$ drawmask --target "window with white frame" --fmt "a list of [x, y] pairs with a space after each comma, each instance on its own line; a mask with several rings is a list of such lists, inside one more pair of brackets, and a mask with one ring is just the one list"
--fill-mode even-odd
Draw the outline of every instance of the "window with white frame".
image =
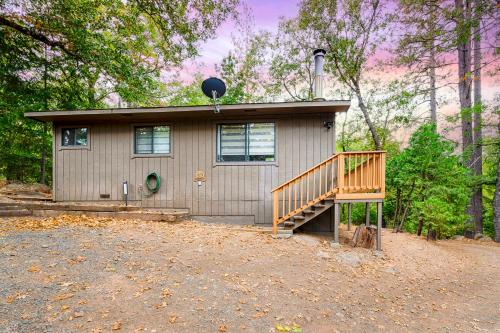
[[139, 126], [135, 127], [135, 154], [169, 154], [171, 151], [171, 142], [170, 135], [171, 133], [170, 126], [166, 125], [162, 125], [160, 126]]
[[275, 161], [275, 124], [271, 122], [260, 122], [256, 123], [242, 123], [220, 124], [217, 127], [217, 162], [248, 161]]

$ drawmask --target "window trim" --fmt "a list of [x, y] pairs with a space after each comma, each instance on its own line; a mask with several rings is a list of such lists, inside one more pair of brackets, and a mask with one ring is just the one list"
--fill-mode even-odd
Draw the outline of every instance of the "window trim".
[[[92, 128], [90, 125], [82, 124], [67, 124], [63, 125], [58, 125], [55, 130], [58, 137], [55, 137], [57, 144], [58, 150], [91, 150], [92, 139]], [[62, 134], [63, 129], [67, 129], [68, 128], [87, 128], [87, 145], [77, 145], [65, 146], [62, 144], [63, 136], [63, 132]]]
[[[215, 151], [214, 161], [212, 167], [223, 166], [269, 166], [269, 165], [278, 167], [278, 156], [277, 152], [278, 140], [278, 121], [275, 119], [259, 119], [257, 120], [226, 120], [222, 122], [217, 122], [214, 124], [215, 148], [214, 153]], [[274, 123], [274, 161], [252, 161], [248, 160], [242, 161], [218, 161], [219, 141], [219, 129], [221, 125], [242, 124], [246, 125], [252, 123]], [[246, 131], [246, 136], [248, 136], [248, 131]], [[246, 152], [249, 147], [245, 147]]]
[[[174, 126], [170, 123], [160, 122], [162, 123], [135, 123], [130, 125], [132, 138], [131, 143], [131, 159], [138, 158], [151, 158], [164, 157], [173, 158], [173, 152], [174, 148], [173, 141], [173, 136], [172, 134], [174, 130]], [[136, 139], [136, 133], [135, 131], [136, 127], [154, 127], [157, 126], [169, 126], [170, 130], [170, 153], [135, 153]]]

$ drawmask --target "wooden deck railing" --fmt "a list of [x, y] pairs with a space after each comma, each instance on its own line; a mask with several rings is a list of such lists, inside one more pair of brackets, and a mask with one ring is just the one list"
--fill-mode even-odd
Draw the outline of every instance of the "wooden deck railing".
[[327, 198], [335, 196], [352, 199], [369, 197], [371, 193], [377, 193], [377, 197], [385, 197], [385, 152], [381, 151], [371, 152], [343, 152], [332, 156], [272, 190], [273, 198], [273, 230], [276, 234], [278, 225], [295, 215]]
[[385, 193], [385, 152], [376, 151], [378, 152], [347, 152], [343, 153], [346, 172], [345, 173], [343, 184], [340, 185], [339, 193], [355, 193], [378, 192]]

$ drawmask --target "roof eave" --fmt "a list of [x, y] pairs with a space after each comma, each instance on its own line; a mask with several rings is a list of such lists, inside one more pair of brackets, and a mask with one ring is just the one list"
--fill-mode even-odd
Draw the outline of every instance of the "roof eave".
[[[117, 108], [85, 110], [64, 110], [52, 111], [30, 112], [24, 113], [25, 117], [42, 121], [49, 121], [66, 120], [70, 118], [75, 120], [92, 118], [96, 120], [103, 119], [122, 119], [126, 117], [136, 116], [138, 118], [150, 116], [179, 117], [185, 115], [186, 117], [195, 112], [198, 115], [212, 115], [213, 105], [203, 105], [201, 106], [180, 106], [158, 107], [130, 108]], [[221, 113], [220, 117], [224, 117], [225, 112], [229, 116], [244, 116], [252, 113], [253, 115], [258, 114], [267, 115], [274, 114], [317, 113], [329, 113], [346, 112], [350, 106], [350, 101], [316, 101], [294, 102], [270, 103], [256, 103], [236, 104], [220, 105]]]

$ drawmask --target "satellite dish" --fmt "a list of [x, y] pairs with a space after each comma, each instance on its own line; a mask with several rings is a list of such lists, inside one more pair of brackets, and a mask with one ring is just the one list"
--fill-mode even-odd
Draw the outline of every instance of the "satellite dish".
[[202, 82], [202, 86], [201, 87], [204, 94], [209, 98], [213, 99], [214, 105], [214, 113], [220, 113], [220, 107], [218, 103], [217, 99], [221, 97], [225, 94], [226, 90], [226, 85], [220, 78], [210, 77]]

